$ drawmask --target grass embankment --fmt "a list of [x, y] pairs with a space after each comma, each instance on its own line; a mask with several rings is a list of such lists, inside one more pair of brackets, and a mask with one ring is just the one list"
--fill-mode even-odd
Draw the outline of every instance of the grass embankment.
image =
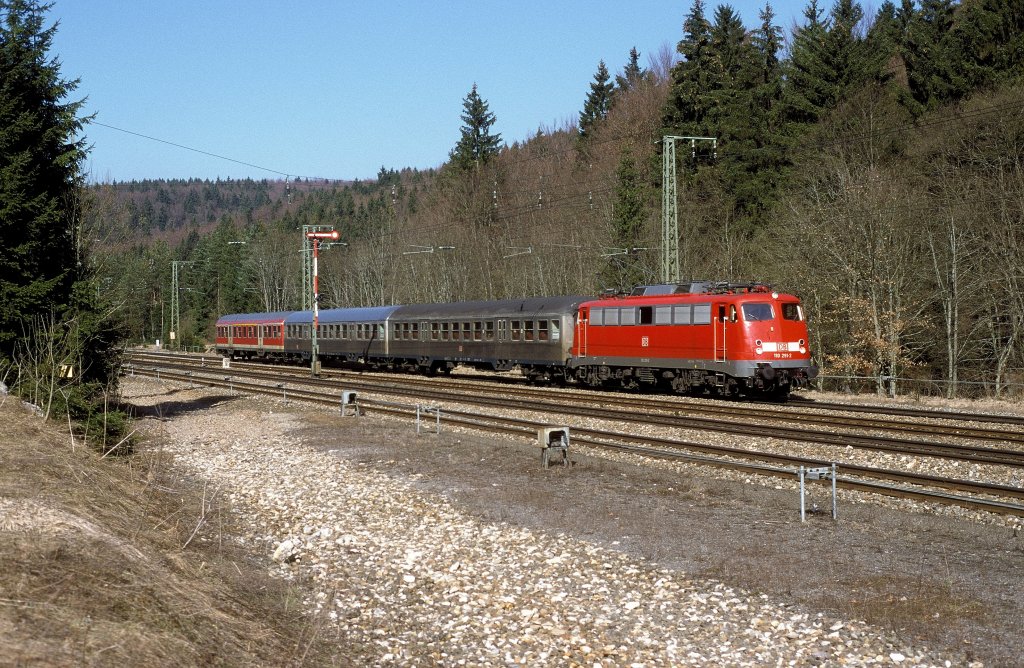
[[231, 539], [230, 515], [219, 507], [216, 496], [200, 484], [179, 477], [158, 452], [149, 449], [127, 458], [106, 457], [31, 413], [15, 397], [0, 397], [0, 644], [0, 665], [346, 665], [344, 644], [325, 636], [324, 627], [301, 613], [298, 587], [266, 576], [266, 563], [244, 553]]

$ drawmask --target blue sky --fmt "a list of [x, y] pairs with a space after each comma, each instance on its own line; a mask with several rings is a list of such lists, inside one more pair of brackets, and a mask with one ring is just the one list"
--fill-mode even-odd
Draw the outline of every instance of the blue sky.
[[[80, 78], [78, 97], [87, 97], [85, 113], [95, 113], [97, 122], [248, 163], [241, 165], [94, 124], [86, 132], [93, 147], [85, 166], [91, 182], [151, 178], [281, 178], [285, 175], [339, 179], [373, 178], [381, 166], [429, 168], [441, 165], [458, 138], [463, 100], [474, 83], [498, 120], [494, 128], [506, 142], [522, 141], [543, 128], [560, 128], [579, 114], [600, 59], [615, 73], [621, 70], [634, 46], [641, 52], [641, 65], [665, 46], [673, 52], [691, 3], [648, 0], [601, 2], [578, 0], [517, 1], [365, 2], [313, 0], [303, 3], [213, 0], [56, 0], [47, 19], [61, 21], [53, 48], [66, 78]], [[773, 3], [778, 23], [787, 34], [807, 3], [783, 0]], [[756, 26], [764, 0], [730, 2], [750, 28]], [[709, 17], [718, 3], [708, 2]]]

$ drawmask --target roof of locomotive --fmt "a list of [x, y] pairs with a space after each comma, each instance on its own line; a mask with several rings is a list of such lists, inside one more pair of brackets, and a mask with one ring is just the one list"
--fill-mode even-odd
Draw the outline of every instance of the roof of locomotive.
[[[393, 305], [391, 306], [340, 308], [323, 309], [318, 312], [318, 324], [341, 323], [377, 322], [387, 320], [395, 310], [400, 307]], [[286, 324], [301, 324], [310, 323], [313, 318], [313, 313], [310, 309], [305, 311], [298, 311], [290, 313], [286, 319]]]
[[581, 306], [594, 308], [667, 304], [720, 302], [724, 301], [743, 302], [774, 300], [799, 301], [799, 298], [791, 294], [774, 292], [769, 286], [757, 284], [743, 284], [742, 288], [731, 289], [727, 288], [694, 292], [684, 291], [674, 292], [656, 291], [645, 294], [613, 295], [605, 296], [585, 302]]
[[423, 304], [406, 305], [399, 308], [394, 315], [395, 319], [416, 318], [466, 318], [523, 317], [557, 314], [573, 314], [580, 303], [592, 300], [592, 296], [555, 296], [486, 301], [471, 301], [451, 303]]
[[217, 321], [217, 325], [223, 325], [236, 323], [259, 324], [271, 322], [280, 322], [286, 319], [293, 311], [280, 311], [278, 312], [232, 314], [222, 315]]

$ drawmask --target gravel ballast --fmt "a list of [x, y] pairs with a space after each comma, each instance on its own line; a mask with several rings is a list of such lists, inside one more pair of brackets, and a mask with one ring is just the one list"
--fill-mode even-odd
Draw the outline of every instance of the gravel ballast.
[[[950, 648], [935, 650], [895, 632], [705, 577], [618, 548], [598, 530], [592, 542], [572, 527], [519, 521], [513, 510], [505, 518], [470, 512], [458, 496], [444, 493], [445, 481], [389, 466], [398, 446], [379, 447], [364, 434], [360, 452], [342, 451], [341, 419], [314, 409], [230, 398], [202, 410], [180, 409], [209, 391], [179, 390], [167, 396], [167, 386], [137, 379], [126, 382], [125, 396], [137, 406], [159, 406], [170, 398], [179, 406], [170, 419], [144, 421], [153, 447], [161, 447], [231, 504], [248, 529], [240, 540], [271, 559], [271, 568], [282, 577], [306, 581], [309, 593], [307, 609], [368, 650], [361, 663], [384, 665], [531, 665], [629, 666], [894, 665], [923, 666], [983, 665], [969, 654]], [[452, 462], [453, 467], [470, 467], [479, 462]]]

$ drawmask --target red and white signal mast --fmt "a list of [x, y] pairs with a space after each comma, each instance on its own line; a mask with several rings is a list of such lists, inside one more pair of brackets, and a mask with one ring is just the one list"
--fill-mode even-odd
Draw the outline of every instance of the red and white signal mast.
[[333, 230], [307, 231], [305, 235], [312, 243], [313, 251], [312, 274], [313, 297], [312, 304], [311, 360], [311, 371], [314, 376], [320, 375], [320, 363], [318, 357], [318, 324], [319, 310], [318, 305], [319, 301], [318, 278], [318, 250], [320, 240], [337, 242], [340, 237], [340, 232]]

